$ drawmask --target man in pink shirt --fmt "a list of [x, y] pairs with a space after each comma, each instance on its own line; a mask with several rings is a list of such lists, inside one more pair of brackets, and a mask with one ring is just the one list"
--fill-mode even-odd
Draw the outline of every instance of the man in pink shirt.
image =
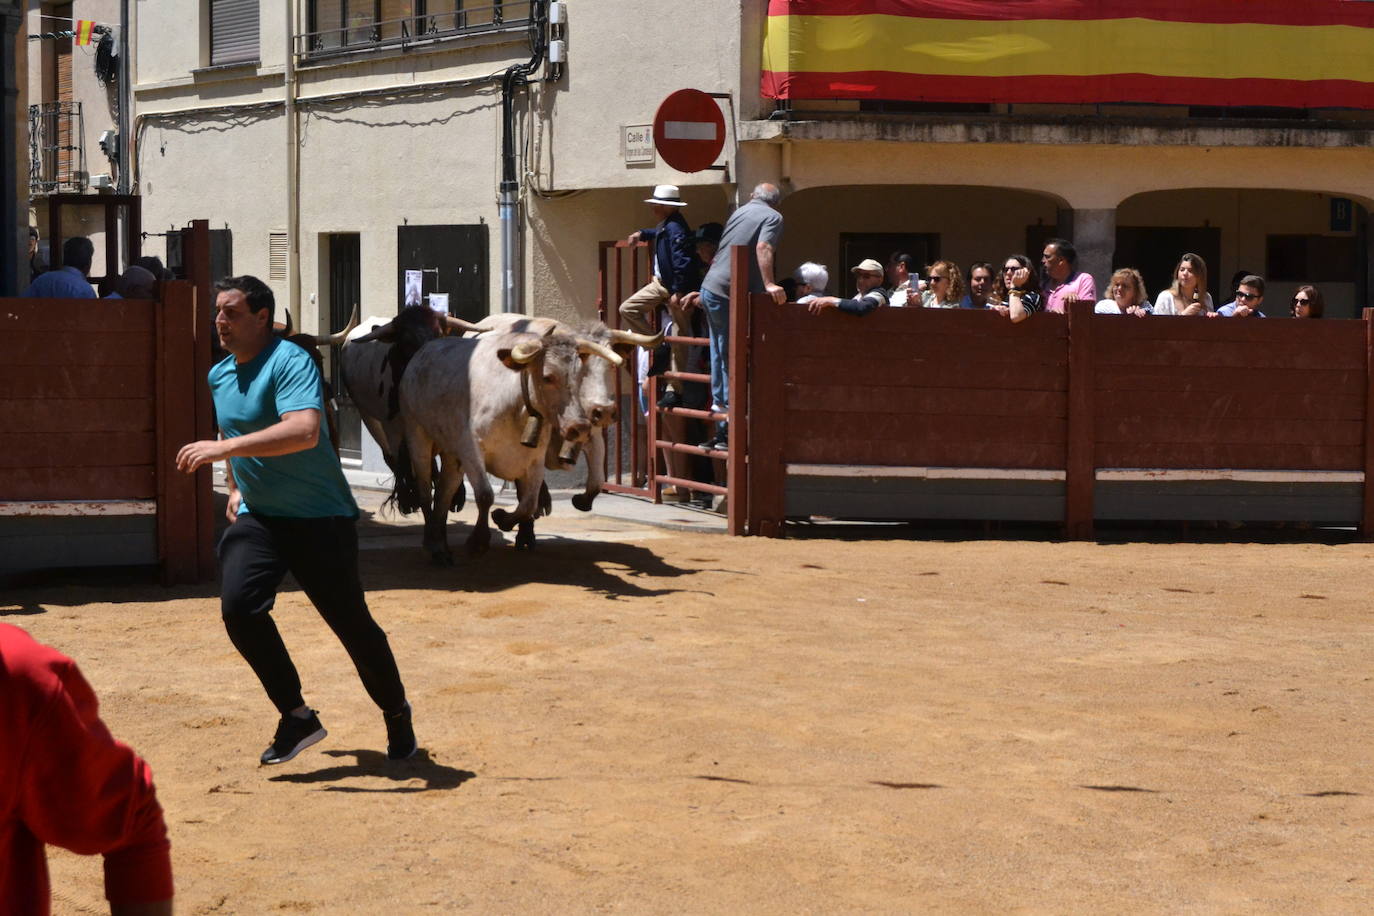
[[1066, 304], [1077, 299], [1094, 303], [1098, 302], [1094, 279], [1091, 275], [1076, 270], [1077, 252], [1070, 241], [1055, 238], [1047, 241], [1042, 257], [1045, 278], [1043, 288], [1046, 312], [1066, 313]]

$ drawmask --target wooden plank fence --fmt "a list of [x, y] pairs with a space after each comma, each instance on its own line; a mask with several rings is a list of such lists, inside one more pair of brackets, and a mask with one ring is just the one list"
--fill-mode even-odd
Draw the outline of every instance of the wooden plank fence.
[[777, 307], [764, 295], [733, 297], [735, 347], [744, 370], [731, 380], [748, 401], [731, 405], [749, 420], [744, 498], [731, 489], [732, 531], [778, 536], [789, 518], [808, 517], [1058, 521], [1071, 538], [1090, 538], [1098, 521], [1189, 520], [1292, 521], [1357, 525], [1374, 531], [1374, 497], [1364, 483], [1374, 472], [1374, 309], [1361, 321], [1142, 319], [1093, 315], [1093, 303], [1078, 303], [1068, 316], [1038, 314], [1015, 326], [996, 312], [885, 308], [861, 318], [833, 311], [815, 317], [794, 302]]
[[209, 309], [188, 282], [163, 282], [160, 300], [0, 299], [0, 555], [0, 573], [47, 567], [157, 563], [167, 583], [202, 581], [214, 576], [214, 558], [205, 513], [214, 511], [208, 467], [189, 477], [174, 471], [174, 457], [181, 444], [211, 435], [214, 421], [197, 401], [208, 370], [208, 343], [196, 339], [209, 333]]

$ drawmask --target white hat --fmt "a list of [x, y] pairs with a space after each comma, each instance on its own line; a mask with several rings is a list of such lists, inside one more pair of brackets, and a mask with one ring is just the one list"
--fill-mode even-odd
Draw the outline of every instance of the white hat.
[[643, 201], [646, 203], [680, 207], [687, 205], [680, 199], [679, 188], [673, 185], [664, 184], [656, 186], [652, 197]]

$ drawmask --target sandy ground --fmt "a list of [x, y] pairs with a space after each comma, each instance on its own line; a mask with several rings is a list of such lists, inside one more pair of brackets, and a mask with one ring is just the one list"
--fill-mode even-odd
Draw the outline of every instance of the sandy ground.
[[[214, 590], [112, 584], [13, 589], [0, 598], [0, 615], [75, 657], [102, 697], [105, 720], [152, 763], [173, 838], [179, 912], [825, 912], [1368, 912], [1374, 904], [1374, 771], [1371, 767], [1371, 546], [1358, 544], [1078, 544], [1029, 541], [765, 540], [665, 531], [596, 517], [552, 518], [533, 557], [505, 547], [447, 570], [427, 565], [415, 530], [371, 526], [362, 565], [374, 612], [390, 634], [415, 710], [423, 754], [404, 764], [387, 764], [382, 726], [339, 647], [294, 586], [279, 600], [277, 617], [330, 737], [289, 764], [257, 767], [275, 715], [220, 627]], [[52, 853], [56, 913], [101, 912], [99, 861]]]

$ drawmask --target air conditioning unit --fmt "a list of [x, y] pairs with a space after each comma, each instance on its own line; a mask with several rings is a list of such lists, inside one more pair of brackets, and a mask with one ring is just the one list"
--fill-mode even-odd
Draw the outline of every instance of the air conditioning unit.
[[90, 186], [95, 189], [100, 190], [111, 190], [114, 186], [114, 180], [110, 174], [99, 174], [90, 177]]

